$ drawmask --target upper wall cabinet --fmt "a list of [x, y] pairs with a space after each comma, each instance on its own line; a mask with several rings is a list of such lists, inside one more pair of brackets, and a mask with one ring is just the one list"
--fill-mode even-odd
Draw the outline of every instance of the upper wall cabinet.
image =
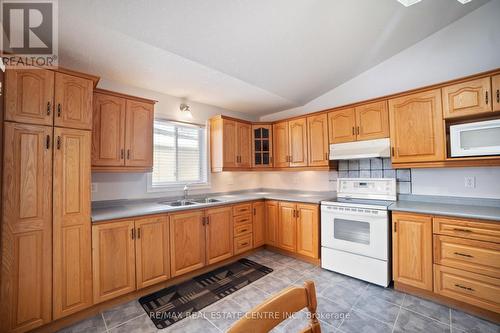
[[288, 122], [283, 122], [277, 123], [273, 125], [273, 132], [274, 140], [273, 144], [274, 148], [274, 167], [282, 168], [285, 167], [289, 167], [289, 133]]
[[308, 155], [307, 132], [307, 125], [306, 118], [298, 118], [300, 119], [295, 119], [288, 122], [289, 130], [289, 143], [290, 167], [304, 167], [308, 165]]
[[252, 161], [251, 155], [252, 151], [251, 143], [252, 139], [252, 125], [243, 121], [239, 121], [221, 116], [216, 116], [210, 120], [211, 165], [212, 172], [218, 172], [228, 170], [247, 169], [251, 167]]
[[92, 93], [94, 82], [90, 79], [44, 69], [8, 69], [6, 73], [6, 111], [5, 120], [25, 123], [81, 129], [92, 129]]
[[438, 89], [400, 97], [389, 100], [390, 129], [390, 133], [392, 152], [392, 163], [413, 162], [423, 162], [444, 160], [445, 155], [444, 132], [444, 126], [442, 118], [441, 97], [441, 91]]
[[142, 99], [103, 90], [98, 90], [94, 93], [93, 114], [92, 149], [92, 169], [98, 171], [141, 171], [151, 170], [153, 161], [153, 139], [154, 101]]
[[389, 137], [389, 121], [387, 101], [376, 102], [362, 105], [355, 108], [356, 120], [356, 140], [364, 140], [384, 138]]
[[446, 119], [458, 117], [475, 115], [492, 111], [492, 104], [493, 100], [491, 92], [490, 77], [487, 77], [478, 79], [452, 85], [442, 88], [443, 101], [444, 117]]
[[500, 75], [497, 75], [492, 77], [492, 91], [493, 97], [492, 95], [493, 103], [493, 111], [500, 111]]
[[319, 114], [321, 115], [312, 116], [307, 118], [308, 147], [308, 156], [309, 166], [329, 166], [328, 153], [329, 149], [328, 140], [328, 123], [326, 114]]
[[259, 124], [252, 126], [252, 140], [253, 144], [252, 151], [252, 167], [259, 168], [272, 167], [273, 163], [272, 134], [272, 125], [268, 124]]
[[356, 140], [355, 115], [355, 108], [350, 108], [348, 109], [339, 110], [328, 113], [329, 135], [329, 143], [339, 143], [355, 141]]
[[90, 80], [77, 77], [61, 73], [55, 73], [55, 91], [54, 95], [56, 112], [55, 110], [54, 126], [82, 129], [92, 129], [92, 104], [93, 82]]

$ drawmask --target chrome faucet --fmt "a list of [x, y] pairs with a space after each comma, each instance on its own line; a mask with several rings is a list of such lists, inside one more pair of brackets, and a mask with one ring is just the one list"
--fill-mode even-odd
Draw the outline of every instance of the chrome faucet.
[[184, 200], [186, 201], [188, 197], [188, 191], [189, 189], [187, 183], [184, 187], [183, 192], [184, 190]]

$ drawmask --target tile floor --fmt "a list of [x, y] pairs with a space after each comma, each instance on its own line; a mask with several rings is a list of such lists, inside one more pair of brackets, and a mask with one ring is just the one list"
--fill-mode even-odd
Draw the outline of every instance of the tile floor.
[[[217, 333], [224, 332], [238, 317], [273, 294], [293, 284], [301, 284], [307, 279], [315, 281], [318, 300], [318, 312], [323, 332], [353, 333], [412, 332], [438, 333], [442, 332], [465, 333], [500, 333], [500, 326], [442, 305], [389, 289], [382, 288], [359, 280], [325, 270], [311, 264], [264, 250], [251, 254], [248, 258], [274, 269], [272, 273], [195, 314], [163, 330], [157, 330], [138, 302], [134, 301], [106, 311], [99, 315], [76, 324], [61, 331], [67, 333], [111, 332], [143, 333], [156, 332], [198, 332]], [[275, 328], [273, 333], [298, 332], [305, 326], [307, 312], [302, 311]]]

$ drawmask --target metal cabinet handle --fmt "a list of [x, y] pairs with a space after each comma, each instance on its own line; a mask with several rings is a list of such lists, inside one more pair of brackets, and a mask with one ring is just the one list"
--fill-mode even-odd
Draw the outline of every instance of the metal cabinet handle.
[[500, 103], [500, 89], [497, 89], [496, 92], [496, 99], [497, 103]]
[[130, 157], [130, 149], [127, 149], [127, 158], [129, 161]]
[[57, 112], [57, 116], [60, 117], [61, 115], [62, 110], [61, 112], [61, 110], [62, 108], [60, 103], [58, 103]]
[[51, 113], [51, 102], [49, 102], [51, 101], [47, 102], [47, 115], [50, 115]]
[[470, 291], [476, 291], [472, 288], [468, 287], [458, 284], [455, 284], [455, 288], [456, 287]]
[[57, 138], [57, 149], [60, 150], [61, 146], [61, 138], [59, 135]]
[[357, 133], [355, 134], [359, 135], [360, 133], [360, 126], [357, 126]]
[[202, 225], [205, 225], [206, 223], [206, 217], [202, 217]]
[[298, 210], [296, 210], [296, 217], [299, 218], [300, 216], [300, 211]]
[[394, 222], [394, 231], [396, 234], [397, 230], [397, 222]]
[[209, 225], [210, 223], [210, 219], [209, 215], [206, 219], [206, 224]]
[[46, 138], [46, 148], [47, 150], [50, 149], [50, 135], [47, 135]]
[[135, 239], [135, 230], [133, 227], [131, 230], [131, 239]]
[[253, 208], [253, 215], [256, 215], [256, 208]]
[[353, 125], [352, 130], [352, 135], [355, 135], [355, 128]]
[[124, 149], [121, 149], [120, 154], [120, 159], [124, 159]]
[[391, 153], [394, 158], [395, 155], [395, 151], [394, 147], [391, 147]]
[[328, 160], [328, 154], [329, 153], [325, 152], [325, 160]]
[[140, 239], [141, 235], [141, 230], [139, 227], [137, 230], [137, 238]]
[[485, 96], [485, 103], [488, 104], [489, 102], [488, 91], [486, 91]]
[[455, 255], [463, 256], [464, 257], [473, 258], [473, 256], [469, 254], [466, 254], [458, 252], [454, 252]]

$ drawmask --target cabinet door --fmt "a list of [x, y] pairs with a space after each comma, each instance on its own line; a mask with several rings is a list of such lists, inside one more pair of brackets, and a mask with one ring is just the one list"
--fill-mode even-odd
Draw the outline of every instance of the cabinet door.
[[272, 145], [273, 141], [272, 136], [272, 125], [252, 125], [252, 140], [253, 144], [252, 149], [252, 167], [257, 168], [264, 168], [273, 166], [273, 149]]
[[92, 225], [92, 246], [94, 303], [99, 303], [136, 290], [135, 254], [134, 239], [134, 221], [119, 221]]
[[441, 100], [441, 95], [440, 90], [432, 90], [389, 100], [390, 130], [391, 145], [393, 152], [392, 163], [405, 162], [422, 162], [443, 160], [445, 156], [444, 131], [444, 125], [442, 117]]
[[252, 128], [251, 124], [237, 122], [237, 136], [238, 134], [237, 141], [238, 139], [237, 146], [238, 155], [239, 157], [238, 166], [243, 168], [247, 168], [251, 167], [251, 148]]
[[223, 167], [238, 167], [238, 147], [237, 149], [238, 142], [237, 127], [236, 122], [231, 120], [223, 119]]
[[297, 232], [296, 223], [296, 205], [288, 202], [279, 202], [279, 215], [277, 232], [278, 236], [278, 247], [290, 251], [295, 252], [297, 247], [296, 246], [297, 239], [296, 230]]
[[497, 76], [492, 77], [492, 93], [493, 107], [493, 111], [500, 111], [500, 75], [495, 75]]
[[26, 125], [4, 122], [3, 175], [2, 246], [1, 284], [0, 331], [27, 331], [47, 323], [51, 320], [52, 297], [52, 135], [52, 128], [38, 125]]
[[265, 216], [266, 220], [265, 227], [265, 244], [273, 246], [277, 246], [278, 242], [277, 236], [277, 232], [279, 216], [279, 207], [277, 201], [265, 201]]
[[253, 247], [255, 248], [264, 245], [265, 241], [265, 205], [262, 201], [260, 202], [255, 202], [252, 204], [253, 214], [252, 222], [253, 224]]
[[205, 254], [206, 250], [205, 241], [205, 228], [203, 219], [204, 215], [204, 211], [191, 211], [191, 212], [175, 214], [170, 216], [170, 240], [171, 262], [171, 274], [173, 277], [178, 276], [205, 266]]
[[54, 126], [92, 130], [92, 103], [93, 81], [61, 73], [55, 73], [55, 111]]
[[356, 128], [357, 140], [367, 140], [383, 138], [389, 138], [389, 118], [387, 101], [380, 101], [382, 102], [369, 103], [355, 108], [356, 120]]
[[393, 245], [393, 277], [395, 282], [401, 283], [423, 289], [432, 291], [433, 287], [432, 256], [432, 216], [401, 213], [392, 213], [392, 219], [393, 229], [392, 233]]
[[5, 119], [22, 123], [26, 123], [44, 125], [53, 125], [54, 80], [54, 71], [39, 69], [8, 69], [5, 74], [5, 94]]
[[311, 166], [329, 166], [328, 153], [329, 149], [328, 138], [328, 131], [327, 114], [320, 114], [322, 115], [307, 117], [308, 137], [308, 154], [309, 152], [308, 165]]
[[328, 130], [329, 134], [329, 140], [330, 144], [335, 143], [339, 143], [356, 141], [355, 128], [355, 112], [354, 108], [347, 109], [335, 111], [328, 113], [328, 120], [329, 126]]
[[313, 258], [318, 258], [319, 250], [319, 243], [318, 238], [319, 230], [318, 205], [310, 204], [297, 204], [297, 253]]
[[136, 238], [135, 246], [137, 290], [167, 280], [170, 276], [169, 222], [167, 216], [156, 216], [154, 217], [144, 218], [135, 220]]
[[93, 111], [92, 148], [92, 166], [124, 166], [125, 154], [124, 148], [125, 144], [125, 101], [123, 98], [98, 93], [94, 94]]
[[273, 144], [274, 150], [274, 167], [282, 168], [285, 167], [289, 167], [289, 141], [288, 122], [282, 122], [273, 125], [273, 134], [274, 140]]
[[224, 260], [233, 256], [233, 230], [232, 207], [224, 207], [220, 208], [208, 209], [206, 212], [206, 242], [207, 264], [209, 265]]
[[55, 128], [54, 133], [55, 140], [53, 178], [53, 194], [54, 198], [53, 207], [53, 273], [54, 297], [53, 306], [54, 320], [79, 311], [92, 305], [92, 282], [91, 249], [90, 187], [91, 183], [90, 149], [91, 131], [60, 128]]
[[289, 130], [290, 164], [291, 167], [302, 167], [307, 166], [308, 160], [307, 133], [307, 123], [306, 118], [299, 118], [301, 119], [292, 120], [288, 122], [289, 126]]
[[491, 94], [490, 77], [487, 77], [478, 79], [452, 85], [442, 88], [443, 106], [444, 118], [448, 119], [458, 117], [479, 114], [492, 111], [492, 104], [493, 99]]
[[126, 156], [125, 165], [130, 166], [152, 168], [153, 164], [153, 137], [154, 105], [152, 104], [129, 100], [126, 100], [126, 119], [125, 142]]

